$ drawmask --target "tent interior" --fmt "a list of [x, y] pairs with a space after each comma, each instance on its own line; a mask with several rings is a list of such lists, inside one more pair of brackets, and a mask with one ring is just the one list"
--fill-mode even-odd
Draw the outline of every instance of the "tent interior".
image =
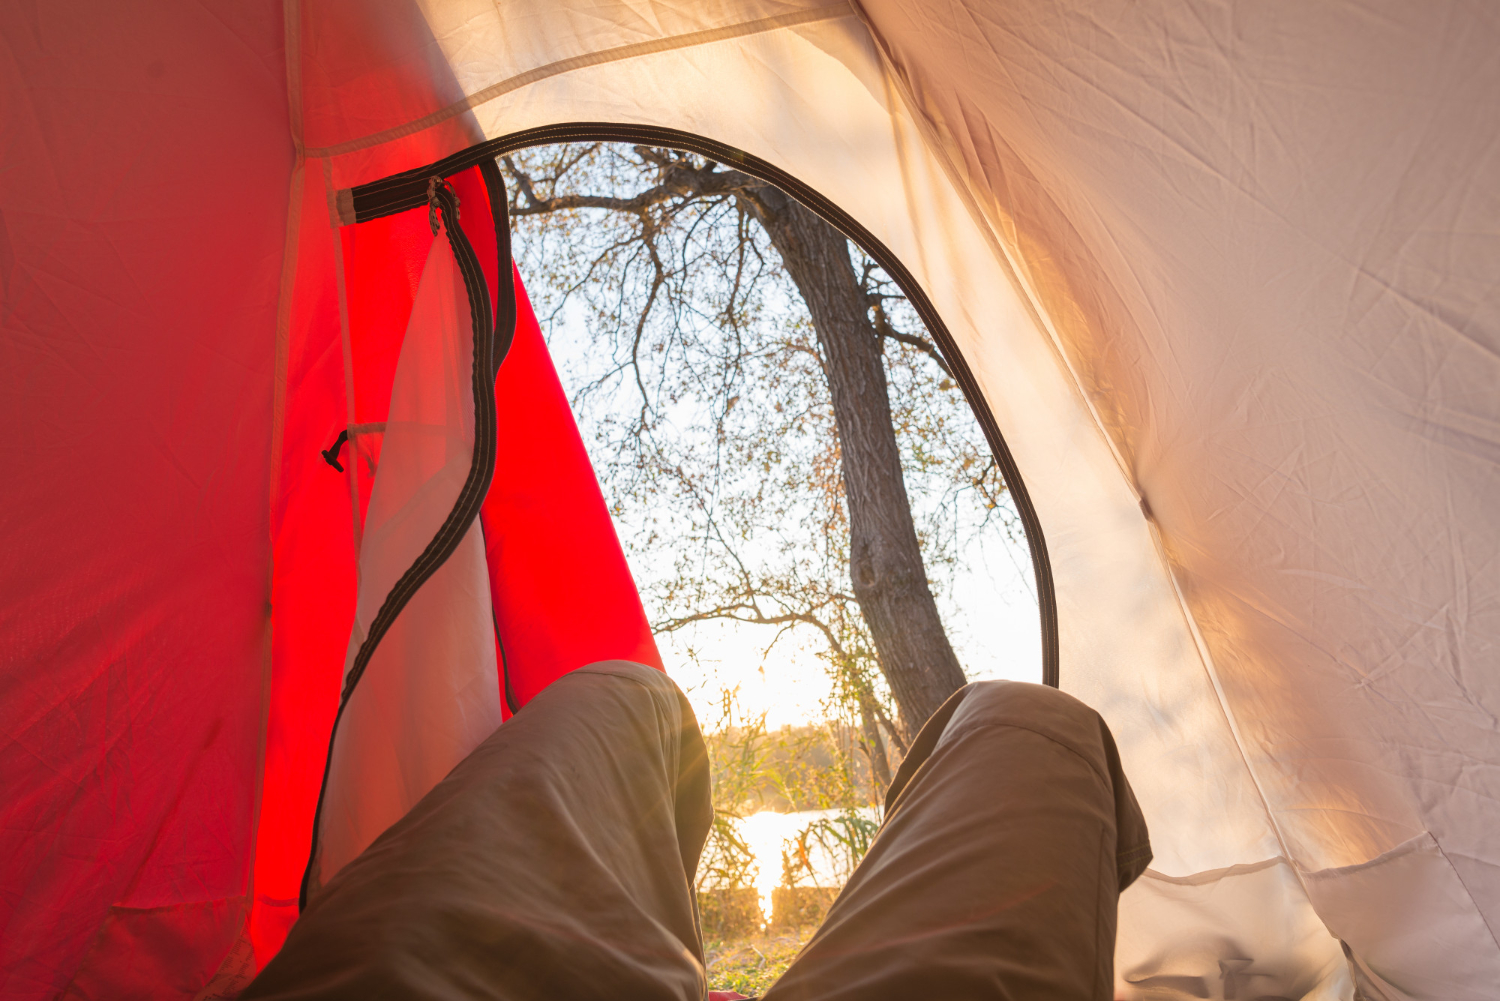
[[14, 998], [228, 997], [279, 949], [305, 892], [360, 851], [510, 713], [563, 672], [611, 657], [663, 667], [589, 461], [510, 257], [495, 155], [537, 144], [612, 137], [700, 151], [777, 182], [888, 265], [944, 347], [1022, 506], [1042, 603], [1044, 675], [1107, 719], [1151, 829], [1156, 861], [1120, 899], [1116, 997], [1483, 999], [1500, 983], [1500, 391], [1500, 10], [1480, 0], [1289, 2], [707, 1], [209, 0], [126, 6], [70, 0], [4, 7], [0, 255], [5, 558], [0, 561], [0, 773], [5, 776], [0, 994]]

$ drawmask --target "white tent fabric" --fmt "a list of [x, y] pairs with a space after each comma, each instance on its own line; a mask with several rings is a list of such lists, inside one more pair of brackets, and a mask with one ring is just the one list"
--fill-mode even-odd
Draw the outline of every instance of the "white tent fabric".
[[[3, 573], [7, 685], [46, 675], [25, 700], [6, 698], [1, 763], [42, 779], [8, 814], [3, 846], [34, 862], [0, 903], [20, 915], [0, 938], [8, 996], [102, 996], [126, 967], [190, 999], [257, 907], [272, 922], [296, 909], [249, 886], [256, 861], [282, 850], [264, 833], [297, 813], [260, 800], [261, 774], [323, 753], [316, 733], [267, 734], [264, 707], [299, 690], [273, 675], [269, 603], [283, 455], [315, 456], [328, 430], [288, 422], [298, 336], [337, 317], [339, 192], [518, 130], [572, 121], [670, 126], [739, 148], [787, 171], [843, 208], [901, 258], [944, 318], [1010, 447], [1041, 518], [1056, 586], [1061, 684], [1107, 717], [1153, 832], [1154, 868], [1121, 902], [1119, 997], [1247, 996], [1489, 999], [1500, 968], [1500, 180], [1500, 9], [1482, 0], [1014, 2], [877, 0], [508, 0], [207, 0], [129, 12], [102, 3], [15, 4], [0, 12], [5, 164], [0, 174], [4, 448], [6, 513], [17, 519]], [[76, 456], [85, 451], [111, 490], [80, 489]], [[195, 749], [162, 766], [155, 747]]]
[[[387, 631], [344, 710], [331, 749], [309, 894], [315, 891], [400, 818], [501, 724], [500, 688], [488, 573], [481, 529], [472, 523], [455, 551], [418, 590]], [[463, 278], [446, 240], [439, 234], [427, 256], [401, 348], [359, 552], [359, 598], [345, 662], [346, 678], [385, 598], [422, 553], [450, 513], [468, 475], [474, 451], [473, 326]]]
[[1117, 939], [1117, 997], [1299, 998], [1305, 1001], [1331, 1001], [1349, 998], [1353, 987], [1346, 957], [1308, 902], [1296, 871], [1282, 859], [1175, 877], [1150, 869], [1122, 896]]
[[[1497, 11], [1472, 4], [1347, 3], [1326, 5], [1165, 4], [1127, 8], [946, 10], [929, 18], [882, 4], [869, 5], [889, 57], [995, 231], [1009, 234], [1023, 283], [1052, 320], [1050, 332], [1160, 530], [1164, 557], [1203, 645], [1203, 660], [1286, 856], [1300, 869], [1314, 906], [1388, 996], [1486, 997], [1500, 981], [1497, 795], [1496, 656], [1500, 625], [1495, 507], [1500, 301], [1494, 277], [1500, 238]], [[1119, 683], [1072, 669], [1075, 690], [1100, 698]]]

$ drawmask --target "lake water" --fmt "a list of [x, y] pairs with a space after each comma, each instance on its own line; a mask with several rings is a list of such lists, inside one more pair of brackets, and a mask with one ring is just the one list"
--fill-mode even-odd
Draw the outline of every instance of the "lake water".
[[[735, 822], [736, 829], [754, 854], [757, 868], [754, 884], [760, 899], [762, 912], [768, 920], [772, 917], [772, 892], [782, 881], [782, 849], [815, 820], [839, 816], [840, 810], [785, 812], [763, 811]], [[815, 846], [808, 853], [813, 872], [812, 885], [836, 887], [842, 885], [834, 860]], [[879, 821], [878, 809], [871, 807], [856, 811], [862, 816]]]

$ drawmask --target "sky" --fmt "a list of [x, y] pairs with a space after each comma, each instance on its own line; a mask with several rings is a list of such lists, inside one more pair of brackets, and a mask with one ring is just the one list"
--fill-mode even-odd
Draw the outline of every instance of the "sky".
[[[657, 638], [668, 671], [686, 692], [701, 722], [712, 720], [719, 714], [712, 701], [723, 687], [739, 686], [740, 705], [751, 716], [766, 712], [768, 726], [798, 725], [822, 719], [820, 703], [829, 696], [830, 686], [822, 664], [814, 655], [816, 637], [807, 632], [805, 645], [795, 633], [785, 636], [765, 653], [775, 634], [771, 627], [719, 622], [701, 624], [694, 630]], [[1041, 681], [1040, 626], [1027, 552], [1013, 544], [993, 540], [955, 580], [945, 626], [969, 680], [996, 678], [1035, 682]], [[697, 662], [687, 654], [688, 646], [697, 647]]]

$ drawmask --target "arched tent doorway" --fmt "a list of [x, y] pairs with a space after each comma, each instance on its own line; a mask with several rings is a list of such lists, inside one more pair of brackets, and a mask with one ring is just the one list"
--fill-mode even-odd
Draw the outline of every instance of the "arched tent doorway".
[[848, 212], [791, 175], [750, 154], [700, 136], [661, 127], [596, 123], [568, 123], [498, 137], [432, 163], [337, 194], [341, 223], [354, 225], [426, 205], [426, 188], [432, 176], [446, 177], [518, 150], [559, 143], [617, 142], [650, 145], [697, 153], [771, 183], [812, 208], [890, 274], [928, 328], [945, 357], [954, 359], [953, 373], [985, 435], [1006, 484], [1011, 491], [1028, 546], [1037, 590], [1042, 642], [1040, 676], [1045, 684], [1058, 687], [1056, 602], [1046, 544], [1039, 519], [1016, 464], [973, 375], [936, 308], [904, 264]]
[[[1378, 18], [1305, 9], [1226, 13], [1209, 4], [979, 8], [730, 3], [689, 10], [327, 4], [287, 2], [236, 12], [231, 30], [182, 10], [111, 28], [91, 12], [6, 30], [35, 115], [16, 127], [27, 149], [66, 149], [65, 158], [23, 157], [5, 196], [13, 265], [6, 343], [35, 375], [10, 396], [10, 426], [50, 428], [15, 451], [36, 482], [14, 487], [21, 562], [5, 578], [21, 609], [8, 625], [22, 664], [52, 664], [47, 689], [19, 680], [6, 729], [22, 785], [38, 792], [13, 823], [20, 879], [6, 945], [7, 976], [38, 997], [108, 981], [145, 955], [180, 956], [186, 998], [244, 934], [269, 951], [292, 916], [349, 631], [353, 527], [319, 531], [297, 512], [352, 507], [318, 454], [348, 418], [344, 332], [354, 301], [341, 275], [339, 228], [359, 216], [354, 191], [501, 137], [583, 121], [669, 129], [743, 151], [826, 198], [903, 265], [946, 329], [1031, 496], [1054, 583], [1058, 682], [1108, 718], [1153, 829], [1158, 875], [1122, 901], [1121, 990], [1169, 989], [1155, 978], [1276, 970], [1337, 986], [1342, 940], [1366, 984], [1393, 997], [1483, 997], [1499, 977], [1500, 858], [1493, 843], [1496, 685], [1483, 668], [1494, 657], [1496, 588], [1494, 337], [1494, 20], [1460, 5], [1440, 19], [1395, 3], [1368, 5]], [[215, 518], [150, 524], [161, 538], [217, 547], [215, 562], [183, 556], [171, 573], [197, 581], [188, 629], [163, 610], [174, 578], [144, 551], [128, 577], [148, 612], [110, 586], [83, 554], [117, 552], [135, 517], [194, 489]], [[110, 105], [116, 119], [151, 123], [142, 154], [171, 185], [125, 178], [135, 218], [171, 218], [171, 231], [123, 230], [96, 204], [109, 122], [68, 95], [140, 77]], [[110, 507], [85, 497], [47, 456], [70, 439], [36, 413], [107, 425], [123, 407], [144, 418], [109, 430], [104, 464], [133, 487]], [[103, 714], [71, 730], [56, 707], [105, 704], [99, 677], [123, 690], [183, 692], [177, 726]], [[217, 456], [227, 427], [243, 460], [201, 482], [161, 456], [161, 444]], [[132, 368], [88, 338], [32, 338], [59, 329], [121, 331], [124, 354], [150, 346], [152, 365]], [[66, 301], [43, 279], [54, 273], [110, 294]], [[121, 848], [101, 856], [57, 843], [102, 830]], [[150, 251], [155, 271], [138, 275], [116, 261], [115, 244]], [[160, 400], [121, 389], [148, 374]], [[66, 241], [40, 221], [54, 216], [77, 226]], [[185, 395], [210, 372], [214, 393]]]

